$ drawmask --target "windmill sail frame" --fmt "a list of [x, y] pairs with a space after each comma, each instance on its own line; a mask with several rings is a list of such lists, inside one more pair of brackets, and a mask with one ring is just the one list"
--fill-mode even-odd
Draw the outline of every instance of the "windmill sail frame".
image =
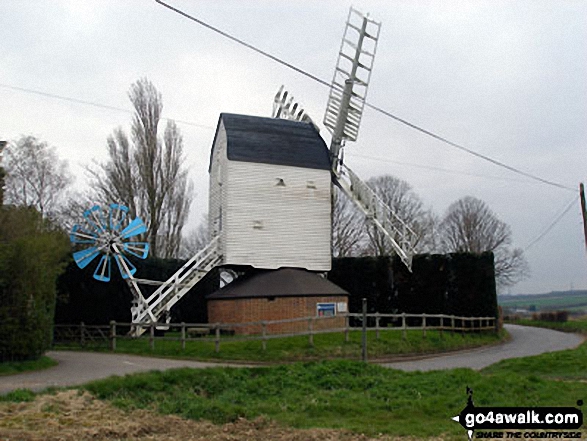
[[381, 24], [351, 7], [347, 20], [332, 81], [323, 122], [332, 135], [331, 153], [333, 158], [333, 165], [337, 163], [340, 150], [345, 141], [356, 141], [358, 134], [377, 47]]

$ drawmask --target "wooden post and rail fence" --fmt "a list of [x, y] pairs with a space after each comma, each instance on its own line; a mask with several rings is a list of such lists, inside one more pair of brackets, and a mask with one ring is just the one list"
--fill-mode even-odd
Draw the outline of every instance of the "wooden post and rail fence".
[[[362, 332], [362, 358], [366, 360], [367, 331], [374, 331], [376, 340], [380, 338], [382, 332], [401, 332], [402, 338], [407, 339], [407, 331], [420, 331], [425, 339], [428, 331], [435, 330], [440, 332], [441, 336], [443, 332], [498, 332], [498, 322], [496, 317], [465, 317], [441, 314], [415, 314], [403, 313], [399, 314], [367, 313], [365, 306], [361, 313], [347, 313], [324, 317], [317, 316], [280, 320], [239, 323], [155, 323], [145, 324], [125, 323], [112, 321], [107, 325], [87, 325], [83, 323], [72, 325], [54, 325], [54, 345], [74, 345], [84, 347], [100, 346], [115, 351], [120, 340], [148, 340], [149, 348], [154, 351], [157, 341], [178, 341], [184, 351], [188, 342], [213, 342], [215, 352], [219, 353], [222, 342], [249, 341], [261, 341], [262, 350], [267, 350], [267, 340], [300, 336], [307, 336], [309, 345], [314, 347], [314, 336], [318, 334], [331, 333], [342, 333], [346, 342], [350, 341], [350, 332]], [[128, 330], [138, 326], [144, 328], [146, 332], [140, 337], [131, 337]], [[239, 328], [246, 329], [248, 334], [239, 334]], [[165, 335], [159, 335], [158, 329], [166, 329]]]

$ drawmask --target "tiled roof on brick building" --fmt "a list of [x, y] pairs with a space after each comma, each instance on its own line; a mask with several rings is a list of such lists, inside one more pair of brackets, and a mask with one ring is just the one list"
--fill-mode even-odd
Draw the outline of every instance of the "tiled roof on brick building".
[[253, 298], [282, 297], [337, 296], [348, 296], [349, 293], [320, 275], [303, 269], [287, 268], [283, 268], [276, 270], [269, 270], [258, 273], [248, 278], [238, 279], [206, 297], [208, 300]]

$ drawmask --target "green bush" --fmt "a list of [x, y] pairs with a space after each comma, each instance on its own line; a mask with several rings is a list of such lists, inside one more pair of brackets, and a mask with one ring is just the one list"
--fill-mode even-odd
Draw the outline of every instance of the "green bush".
[[[456, 253], [441, 255], [422, 254], [414, 256], [411, 273], [398, 257], [366, 257], [333, 259], [332, 269], [328, 276], [331, 281], [349, 292], [349, 311], [360, 313], [362, 298], [367, 298], [369, 312], [427, 314], [446, 314], [470, 317], [497, 317], [497, 303], [494, 268], [494, 255], [490, 252], [478, 254], [468, 253]], [[418, 325], [420, 319], [408, 320], [408, 324]]]
[[40, 357], [49, 346], [51, 342], [56, 292], [56, 278], [63, 269], [65, 256], [69, 253], [69, 243], [65, 234], [54, 228], [33, 209], [6, 206], [0, 208], [0, 362], [33, 359]]
[[[97, 264], [92, 264], [81, 270], [75, 263], [71, 262], [67, 267], [65, 271], [58, 279], [58, 295], [55, 319], [55, 324], [78, 324], [83, 321], [87, 325], [103, 325], [112, 320], [127, 323], [131, 321], [131, 315], [130, 308], [133, 297], [126, 283], [120, 275], [117, 269], [113, 267], [111, 281], [106, 283], [95, 280], [92, 276]], [[218, 269], [209, 273], [185, 296], [172, 308], [172, 322], [201, 323], [207, 323], [207, 313], [205, 296], [215, 291], [219, 285]], [[148, 280], [165, 281], [185, 264], [186, 260], [148, 258], [143, 260], [127, 256], [136, 267], [135, 277]], [[141, 285], [140, 289], [144, 297], [149, 297], [159, 286]]]

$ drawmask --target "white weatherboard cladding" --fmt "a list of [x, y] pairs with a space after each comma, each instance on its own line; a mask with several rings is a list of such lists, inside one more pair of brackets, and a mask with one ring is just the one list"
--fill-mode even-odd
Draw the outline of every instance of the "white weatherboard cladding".
[[222, 200], [224, 260], [226, 264], [249, 265], [260, 268], [298, 267], [316, 271], [328, 271], [331, 267], [331, 178], [330, 171], [270, 164], [235, 161], [226, 161], [225, 176], [220, 193]]
[[223, 202], [225, 198], [224, 194], [226, 189], [223, 183], [226, 182], [227, 166], [226, 168], [227, 158], [226, 147], [227, 143], [226, 134], [223, 123], [221, 120], [213, 150], [213, 154], [210, 166], [209, 197], [208, 220], [208, 226], [211, 237], [221, 234], [220, 242], [221, 252], [223, 252], [223, 232], [221, 229], [224, 223], [224, 219], [220, 219], [225, 216]]

